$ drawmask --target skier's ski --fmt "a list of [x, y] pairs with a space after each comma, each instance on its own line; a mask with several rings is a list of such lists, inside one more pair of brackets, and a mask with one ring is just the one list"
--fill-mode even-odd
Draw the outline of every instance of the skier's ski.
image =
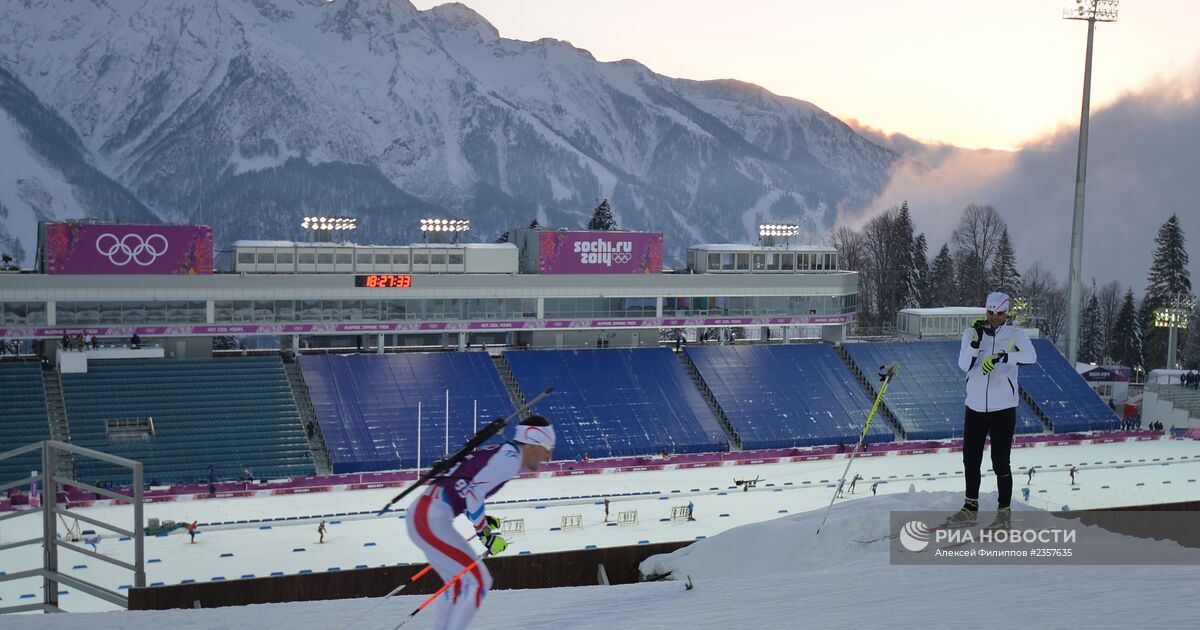
[[[896, 533], [883, 535], [878, 537], [866, 539], [855, 539], [855, 542], [862, 544], [869, 544], [885, 540], [893, 540], [899, 537], [900, 533]], [[961, 527], [949, 527], [943, 526], [931, 527], [926, 530], [931, 534], [939, 531], [957, 529], [965, 529], [978, 524], [965, 525]], [[1021, 520], [1015, 519], [1011, 523], [1017, 523]]]

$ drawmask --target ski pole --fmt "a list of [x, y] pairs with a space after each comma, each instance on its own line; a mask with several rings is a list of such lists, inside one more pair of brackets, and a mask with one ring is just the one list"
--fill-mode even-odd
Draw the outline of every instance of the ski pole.
[[428, 565], [422, 572], [415, 576], [409, 581], [402, 583], [378, 601], [357, 615], [348, 622], [341, 626], [339, 630], [345, 630], [356, 623], [361, 619], [384, 603], [390, 598], [398, 593], [430, 569], [433, 565]]
[[[427, 573], [433, 569], [432, 564], [426, 564], [424, 568], [415, 574], [407, 581], [403, 582], [370, 607], [360, 613], [344, 625], [340, 627], [340, 630], [345, 630], [351, 626], [392, 597], [396, 595], [405, 588], [418, 580]], [[468, 543], [475, 535], [467, 538]]]
[[[444, 591], [457, 581], [480, 562], [490, 555], [490, 549], [481, 555], [473, 562], [465, 567], [450, 580], [445, 583], [442, 587], [415, 609], [393, 629], [398, 630], [441, 595]], [[480, 583], [479, 588], [484, 587]]]
[[827, 519], [833, 505], [841, 491], [850, 467], [865, 439], [874, 416], [878, 409], [889, 384], [895, 376], [899, 363], [892, 363], [880, 367], [880, 377], [881, 385], [858, 441], [848, 460], [837, 487], [816, 533], [819, 534]]
[[377, 514], [382, 516], [394, 504], [428, 481], [443, 474], [481, 444], [499, 432], [513, 419], [518, 417], [553, 392], [554, 387], [548, 387], [541, 393], [505, 418], [496, 418], [473, 436], [454, 454], [434, 463], [426, 474], [421, 476], [410, 486], [390, 500]]

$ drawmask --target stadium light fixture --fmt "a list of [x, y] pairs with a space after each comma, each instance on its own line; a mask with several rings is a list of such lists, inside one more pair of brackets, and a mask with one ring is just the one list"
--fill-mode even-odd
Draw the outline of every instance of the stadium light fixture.
[[1187, 329], [1190, 317], [1195, 310], [1197, 302], [1193, 296], [1176, 296], [1165, 306], [1154, 310], [1154, 326], [1160, 328], [1168, 328], [1167, 369], [1178, 369], [1177, 354], [1177, 330], [1182, 329]]
[[460, 234], [470, 230], [470, 220], [461, 219], [424, 218], [420, 220], [420, 229], [424, 236], [427, 242], [443, 242], [444, 235], [449, 234], [453, 234], [452, 241], [457, 242]]
[[351, 217], [305, 216], [300, 224], [303, 229], [313, 232], [315, 242], [332, 242], [332, 232], [353, 230], [357, 228], [357, 219]]
[[759, 229], [760, 241], [763, 246], [770, 247], [775, 246], [775, 238], [782, 238], [786, 239], [795, 236], [799, 234], [799, 224], [760, 224]]
[[1083, 290], [1081, 278], [1084, 208], [1088, 135], [1090, 110], [1091, 76], [1095, 22], [1116, 22], [1118, 13], [1118, 0], [1075, 0], [1075, 7], [1063, 9], [1063, 19], [1086, 21], [1088, 25], [1078, 149], [1068, 281], [1068, 312], [1066, 338], [1067, 360], [1074, 364], [1078, 356], [1080, 320]]

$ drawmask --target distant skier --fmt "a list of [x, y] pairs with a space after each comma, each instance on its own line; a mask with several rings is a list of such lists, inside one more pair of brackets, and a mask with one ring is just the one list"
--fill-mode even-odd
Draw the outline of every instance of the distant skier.
[[319, 524], [317, 531], [320, 537], [319, 544], [323, 544], [326, 533], [327, 532], [325, 520], [322, 520]]
[[872, 495], [875, 496], [877, 492], [877, 488], [879, 484], [879, 482], [877, 481], [872, 483], [871, 488]]
[[1071, 480], [1071, 485], [1074, 486], [1075, 484], [1075, 477], [1077, 472], [1077, 468], [1073, 465], [1070, 470], [1069, 472]]
[[501, 444], [493, 444], [477, 448], [431, 483], [428, 488], [408, 509], [407, 527], [410, 538], [425, 554], [429, 562], [447, 584], [458, 576], [453, 588], [446, 591], [433, 626], [440, 629], [463, 629], [469, 624], [493, 583], [487, 567], [476, 559], [476, 554], [453, 526], [457, 514], [465, 514], [472, 524], [476, 535], [491, 556], [502, 553], [508, 544], [499, 534], [501, 520], [487, 514], [485, 500], [523, 471], [536, 471], [541, 464], [550, 460], [555, 443], [555, 431], [546, 418], [533, 415], [516, 427], [513, 439]]
[[695, 521], [694, 512], [694, 503], [691, 501], [689, 501], [688, 506], [688, 521]]
[[853, 495], [855, 489], [857, 480], [862, 479], [861, 475], [856, 473], [852, 479], [849, 488], [849, 493]]
[[604, 522], [608, 523], [609, 515], [610, 501], [608, 497], [604, 497], [603, 501], [604, 509]]
[[190, 543], [194, 545], [197, 526], [197, 521], [193, 521], [187, 525], [186, 528], [190, 537]]
[[1035, 466], [1030, 466], [1027, 470], [1027, 485], [1030, 485], [1035, 472]]
[[1020, 328], [1008, 324], [1007, 317], [1011, 301], [1008, 295], [994, 291], [985, 298], [986, 318], [979, 318], [962, 334], [958, 364], [966, 376], [966, 391], [963, 438], [963, 459], [965, 483], [965, 499], [963, 507], [944, 522], [947, 527], [960, 527], [974, 524], [979, 507], [979, 490], [981, 479], [981, 468], [986, 441], [990, 433], [992, 467], [997, 478], [998, 514], [988, 529], [1011, 529], [1011, 506], [1012, 480], [1010, 457], [1018, 403], [1018, 365], [1036, 363], [1036, 353], [1026, 333]]
[[1023, 498], [1025, 503], [1029, 503], [1031, 493], [1031, 489], [1027, 486], [1022, 488]]

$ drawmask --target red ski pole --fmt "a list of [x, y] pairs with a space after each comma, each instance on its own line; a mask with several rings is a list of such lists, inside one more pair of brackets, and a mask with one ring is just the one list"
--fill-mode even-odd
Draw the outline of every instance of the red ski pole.
[[398, 630], [404, 625], [435, 600], [448, 588], [473, 568], [490, 554], [490, 550], [486, 551], [473, 562], [448, 581], [437, 591], [410, 613], [410, 615], [400, 622], [393, 630]]

